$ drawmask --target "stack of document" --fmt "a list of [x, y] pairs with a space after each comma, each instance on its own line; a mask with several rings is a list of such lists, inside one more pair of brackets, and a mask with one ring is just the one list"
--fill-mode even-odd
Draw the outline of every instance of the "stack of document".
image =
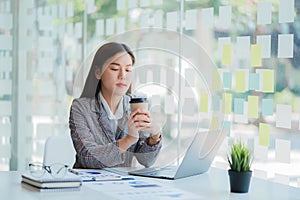
[[26, 172], [22, 174], [22, 186], [30, 190], [42, 192], [59, 191], [76, 191], [80, 190], [82, 184], [82, 180], [81, 177], [70, 172], [69, 172], [62, 178], [56, 178], [52, 177], [49, 173], [45, 173], [42, 177], [37, 178], [31, 175], [30, 172]]

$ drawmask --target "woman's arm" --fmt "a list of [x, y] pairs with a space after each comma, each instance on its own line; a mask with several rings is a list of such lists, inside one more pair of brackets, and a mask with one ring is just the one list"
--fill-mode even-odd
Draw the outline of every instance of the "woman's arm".
[[[96, 134], [92, 133], [91, 127], [96, 126], [96, 122], [91, 115], [92, 115], [89, 104], [89, 101], [83, 102], [76, 100], [74, 100], [71, 107], [70, 115], [69, 124], [71, 131], [71, 135], [73, 142], [75, 148], [77, 153], [77, 158], [76, 162], [84, 168], [96, 168], [111, 167], [125, 163], [124, 162], [125, 156], [119, 151], [118, 143], [113, 141], [109, 141], [101, 130]], [[96, 137], [103, 137], [101, 138], [97, 138], [98, 140], [103, 141], [103, 145], [96, 142]]]
[[135, 155], [139, 163], [145, 166], [146, 167], [150, 167], [155, 161], [157, 157], [162, 146], [162, 142], [161, 139], [157, 142], [155, 144], [151, 144], [151, 140], [149, 136], [148, 138], [144, 138], [139, 140], [136, 147], [135, 151]]

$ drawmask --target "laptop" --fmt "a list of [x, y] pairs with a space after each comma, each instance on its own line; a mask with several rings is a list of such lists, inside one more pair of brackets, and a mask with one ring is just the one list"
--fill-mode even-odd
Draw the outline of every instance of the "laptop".
[[128, 172], [128, 174], [133, 175], [147, 177], [168, 179], [172, 179], [172, 180], [191, 176], [201, 174], [205, 172], [209, 169], [214, 158], [226, 135], [227, 131], [223, 130], [216, 130], [212, 131], [210, 130], [198, 132], [195, 136], [186, 152], [180, 165], [176, 166], [145, 168]]

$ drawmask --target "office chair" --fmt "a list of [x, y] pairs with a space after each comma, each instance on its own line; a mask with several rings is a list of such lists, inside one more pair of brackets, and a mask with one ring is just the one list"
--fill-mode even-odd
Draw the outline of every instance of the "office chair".
[[50, 165], [55, 163], [59, 163], [67, 165], [71, 168], [72, 168], [74, 163], [75, 163], [75, 156], [76, 152], [73, 146], [72, 139], [71, 141], [71, 136], [68, 134], [65, 134], [61, 135], [51, 136], [47, 138], [44, 149], [44, 154], [43, 161], [44, 165]]

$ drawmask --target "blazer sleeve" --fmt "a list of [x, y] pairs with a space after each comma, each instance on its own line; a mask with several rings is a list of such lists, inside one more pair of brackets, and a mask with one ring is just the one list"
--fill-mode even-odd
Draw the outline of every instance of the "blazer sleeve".
[[75, 148], [77, 153], [76, 158], [76, 163], [78, 167], [87, 168], [98, 168], [111, 167], [119, 165], [124, 163], [124, 155], [119, 150], [117, 142], [114, 142], [99, 144], [96, 142], [95, 137], [102, 137], [100, 132], [99, 135], [94, 135], [91, 130], [93, 123], [90, 117], [91, 113], [90, 108], [83, 103], [75, 99], [72, 104], [70, 112], [69, 125], [71, 131], [71, 135], [73, 142]]
[[157, 144], [152, 146], [148, 145], [148, 142], [149, 138], [140, 138], [136, 146], [135, 155], [139, 163], [146, 167], [150, 167], [155, 161], [157, 157], [162, 146], [162, 140], [160, 140]]

